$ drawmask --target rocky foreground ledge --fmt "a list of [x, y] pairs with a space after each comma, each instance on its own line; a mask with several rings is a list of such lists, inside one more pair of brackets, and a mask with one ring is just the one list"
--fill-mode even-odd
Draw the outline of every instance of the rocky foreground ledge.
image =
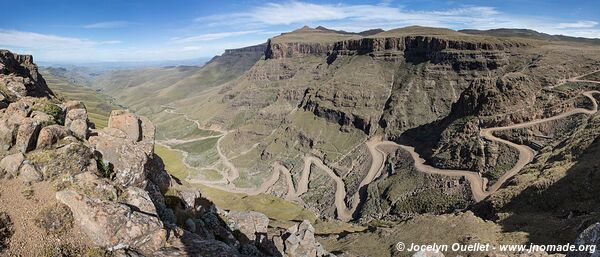
[[[69, 210], [64, 213], [85, 234], [86, 240], [106, 253], [115, 256], [331, 256], [315, 240], [313, 227], [306, 221], [296, 225], [286, 231], [268, 230], [269, 218], [259, 212], [221, 211], [203, 196], [200, 191], [189, 189], [175, 189], [160, 157], [154, 153], [155, 127], [148, 119], [123, 110], [116, 110], [111, 113], [107, 127], [98, 131], [89, 120], [85, 105], [78, 101], [61, 102], [49, 89], [33, 63], [31, 56], [16, 55], [0, 49], [0, 180], [17, 180], [25, 184], [53, 182], [55, 198]], [[2, 217], [1, 242], [11, 247], [10, 237], [12, 232], [9, 215], [0, 213]], [[8, 209], [12, 206], [0, 206], [0, 209]]]

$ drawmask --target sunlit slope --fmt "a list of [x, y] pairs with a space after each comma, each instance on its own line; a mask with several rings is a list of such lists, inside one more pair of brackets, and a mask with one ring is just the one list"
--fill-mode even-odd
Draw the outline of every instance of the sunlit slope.
[[42, 73], [49, 87], [60, 97], [62, 97], [66, 100], [75, 100], [82, 101], [86, 106], [88, 111], [89, 119], [95, 124], [97, 128], [102, 128], [107, 126], [109, 114], [112, 110], [122, 108], [112, 102], [111, 98], [90, 88], [72, 83], [70, 80], [64, 77], [57, 76], [51, 73], [46, 70], [42, 70]]

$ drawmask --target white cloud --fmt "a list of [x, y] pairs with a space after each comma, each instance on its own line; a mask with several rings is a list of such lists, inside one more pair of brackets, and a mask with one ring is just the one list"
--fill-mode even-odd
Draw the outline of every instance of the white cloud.
[[376, 22], [389, 24], [386, 28], [400, 24], [422, 25], [445, 24], [453, 22], [482, 22], [488, 20], [490, 16], [498, 15], [499, 13], [494, 7], [474, 6], [435, 11], [413, 11], [391, 6], [386, 4], [370, 5], [318, 4], [292, 1], [284, 3], [268, 3], [262, 6], [255, 7], [247, 12], [215, 15], [200, 17], [195, 21], [212, 24], [217, 23], [226, 24], [261, 24], [265, 26], [274, 25], [286, 25], [308, 23], [343, 21], [348, 22], [353, 22], [358, 25], [363, 25], [367, 22]]
[[130, 22], [124, 21], [108, 21], [104, 22], [100, 22], [91, 24], [84, 25], [83, 28], [90, 29], [103, 29], [120, 28], [125, 27], [131, 24]]
[[10, 30], [6, 30], [0, 29], [0, 45], [5, 46], [9, 46], [22, 48], [43, 49], [68, 49], [87, 48], [99, 45], [108, 44], [116, 44], [121, 42], [116, 40], [106, 41], [96, 41], [85, 39], [71, 37], [67, 37], [29, 32]]
[[558, 22], [551, 17], [517, 17], [503, 12], [494, 7], [484, 6], [471, 6], [442, 10], [412, 10], [384, 3], [372, 5], [364, 4], [359, 5], [337, 4], [319, 4], [296, 1], [289, 1], [281, 3], [269, 3], [252, 8], [245, 12], [222, 14], [200, 17], [195, 20], [204, 26], [217, 27], [235, 26], [237, 28], [245, 28], [264, 29], [274, 26], [323, 25], [331, 28], [357, 32], [363, 30], [375, 28], [389, 29], [412, 25], [443, 27], [457, 29], [528, 28], [551, 34], [560, 34], [573, 36], [600, 37], [600, 31], [594, 28], [599, 22], [593, 21]]
[[597, 23], [599, 22], [591, 21], [576, 21], [578, 22], [568, 23], [559, 23], [557, 27], [557, 28], [561, 29], [572, 28], [592, 28], [599, 24]]
[[263, 31], [259, 30], [249, 30], [247, 31], [224, 32], [218, 33], [211, 33], [198, 35], [194, 36], [179, 38], [173, 38], [170, 40], [174, 43], [184, 44], [185, 43], [191, 43], [196, 42], [209, 41], [226, 38], [226, 37], [230, 37], [246, 35], [251, 34], [260, 33]]

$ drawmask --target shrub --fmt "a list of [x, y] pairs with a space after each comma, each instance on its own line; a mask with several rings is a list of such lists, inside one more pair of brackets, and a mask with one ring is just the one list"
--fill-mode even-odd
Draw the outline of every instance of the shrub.
[[0, 251], [2, 251], [6, 248], [8, 241], [8, 240], [12, 234], [12, 223], [9, 216], [5, 213], [1, 212], [3, 213], [0, 213]]
[[50, 234], [56, 234], [60, 235], [72, 228], [74, 219], [71, 211], [67, 205], [57, 203], [49, 206], [41, 210], [37, 215], [34, 221], [37, 226], [43, 229]]

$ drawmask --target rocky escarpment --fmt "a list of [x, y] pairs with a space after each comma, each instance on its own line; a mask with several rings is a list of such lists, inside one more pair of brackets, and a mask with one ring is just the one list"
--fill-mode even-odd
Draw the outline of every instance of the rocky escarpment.
[[[494, 51], [503, 50], [507, 48], [527, 46], [526, 43], [515, 41], [489, 42], [451, 39], [447, 39], [442, 36], [398, 36], [396, 37], [372, 37], [325, 43], [313, 42], [281, 42], [275, 43], [270, 40], [267, 43], [267, 48], [265, 52], [265, 58], [270, 59], [276, 59], [300, 57], [312, 55], [321, 56], [329, 56], [330, 61], [334, 59], [339, 55], [363, 55], [367, 54], [378, 57], [387, 58], [398, 56], [405, 56], [409, 58], [439, 62], [447, 58], [443, 51], [459, 50], [484, 51], [490, 56]], [[500, 58], [494, 56], [491, 60]]]
[[244, 54], [257, 54], [257, 53], [262, 55], [266, 49], [268, 45], [264, 43], [262, 44], [234, 49], [227, 49], [225, 50], [224, 55]]
[[[76, 238], [85, 245], [97, 247], [100, 251], [118, 256], [284, 256], [320, 256], [329, 255], [314, 240], [314, 229], [305, 223], [289, 232], [283, 230], [273, 235], [266, 234], [269, 220], [264, 214], [249, 212], [230, 212], [218, 209], [198, 191], [175, 188], [159, 156], [154, 153], [155, 127], [148, 119], [123, 110], [112, 110], [107, 127], [101, 130], [93, 129], [85, 105], [78, 101], [61, 102], [48, 91], [38, 97], [18, 95], [7, 99], [7, 104], [0, 113], [0, 184], [5, 185], [14, 185], [13, 181], [34, 187], [42, 183], [51, 189], [34, 193], [53, 195], [61, 209], [67, 210], [59, 214], [72, 223], [61, 227], [66, 232], [57, 235], [59, 242], [73, 240], [65, 238], [74, 228], [81, 232], [85, 238]], [[2, 215], [1, 243], [12, 234], [11, 217], [21, 224], [34, 217], [21, 213], [6, 217], [1, 211]], [[8, 242], [9, 256], [13, 248], [26, 247], [37, 242]], [[22, 238], [28, 238], [27, 233], [36, 233], [16, 228], [14, 232]], [[14, 250], [36, 256], [43, 254], [30, 249]], [[41, 92], [33, 84], [25, 88], [35, 92]], [[19, 73], [10, 73], [10, 77], [20, 77]], [[12, 207], [0, 205], [0, 209]], [[27, 210], [28, 214], [39, 210]]]

